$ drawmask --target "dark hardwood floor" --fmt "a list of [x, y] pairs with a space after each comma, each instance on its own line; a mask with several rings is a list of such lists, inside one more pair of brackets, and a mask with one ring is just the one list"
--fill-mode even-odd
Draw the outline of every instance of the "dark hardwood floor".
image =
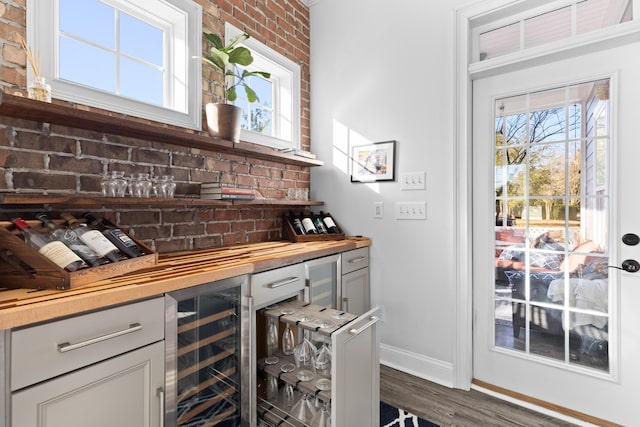
[[494, 426], [507, 427], [511, 426], [534, 427], [554, 427], [575, 426], [570, 423], [518, 406], [475, 390], [465, 391], [442, 386], [413, 376], [386, 366], [381, 365], [380, 372], [380, 399], [397, 407], [401, 408], [443, 427], [485, 427]]

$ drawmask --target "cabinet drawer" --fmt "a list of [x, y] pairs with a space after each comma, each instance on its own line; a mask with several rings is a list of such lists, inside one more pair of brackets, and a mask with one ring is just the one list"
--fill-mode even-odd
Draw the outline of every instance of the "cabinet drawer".
[[263, 305], [293, 294], [304, 289], [305, 285], [305, 275], [304, 264], [301, 263], [251, 275], [251, 294], [255, 306], [259, 307]]
[[342, 253], [342, 275], [362, 268], [368, 267], [369, 263], [369, 247], [362, 248]]
[[164, 297], [117, 307], [22, 329], [11, 331], [11, 390], [17, 390], [32, 384], [54, 377], [160, 340], [164, 339]]

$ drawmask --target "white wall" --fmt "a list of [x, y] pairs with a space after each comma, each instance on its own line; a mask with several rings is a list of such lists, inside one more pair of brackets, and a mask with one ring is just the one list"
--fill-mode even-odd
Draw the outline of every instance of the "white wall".
[[[311, 199], [325, 201], [324, 209], [332, 213], [348, 234], [369, 236], [374, 240], [371, 249], [372, 303], [385, 306], [386, 315], [381, 330], [381, 362], [445, 385], [453, 384], [453, 358], [456, 312], [454, 272], [456, 268], [455, 254], [454, 193], [454, 51], [454, 8], [462, 4], [461, 0], [440, 1], [390, 0], [321, 0], [311, 6], [311, 148], [326, 165], [312, 170]], [[388, 140], [397, 140], [396, 181], [373, 184], [351, 184], [348, 172], [348, 146]], [[427, 221], [404, 221], [394, 219], [397, 201], [427, 201]], [[401, 191], [398, 173], [426, 171], [427, 190]], [[373, 219], [374, 205], [378, 201], [384, 202], [384, 219]]]

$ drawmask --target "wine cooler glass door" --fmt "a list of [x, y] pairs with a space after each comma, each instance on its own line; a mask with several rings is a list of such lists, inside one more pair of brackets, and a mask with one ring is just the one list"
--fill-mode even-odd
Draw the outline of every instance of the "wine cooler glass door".
[[168, 425], [180, 427], [209, 425], [232, 426], [242, 426], [242, 400], [241, 379], [243, 375], [243, 365], [241, 337], [242, 321], [242, 280], [229, 279], [173, 293], [167, 296], [168, 326], [176, 330], [167, 332], [168, 341], [167, 346], [167, 415]]

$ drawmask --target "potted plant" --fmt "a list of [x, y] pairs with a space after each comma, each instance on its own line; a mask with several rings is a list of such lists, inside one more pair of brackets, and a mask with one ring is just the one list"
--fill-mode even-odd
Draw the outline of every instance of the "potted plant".
[[246, 79], [251, 76], [258, 76], [268, 79], [271, 73], [260, 71], [249, 71], [246, 67], [253, 63], [254, 59], [249, 49], [239, 44], [251, 37], [245, 33], [234, 37], [226, 47], [219, 36], [209, 33], [203, 33], [203, 37], [212, 44], [209, 50], [203, 57], [203, 61], [224, 73], [224, 103], [208, 103], [205, 107], [207, 122], [207, 130], [213, 136], [237, 142], [239, 141], [242, 110], [238, 107], [228, 103], [237, 100], [237, 90], [242, 87], [249, 103], [257, 101], [258, 97], [256, 93], [249, 85]]

